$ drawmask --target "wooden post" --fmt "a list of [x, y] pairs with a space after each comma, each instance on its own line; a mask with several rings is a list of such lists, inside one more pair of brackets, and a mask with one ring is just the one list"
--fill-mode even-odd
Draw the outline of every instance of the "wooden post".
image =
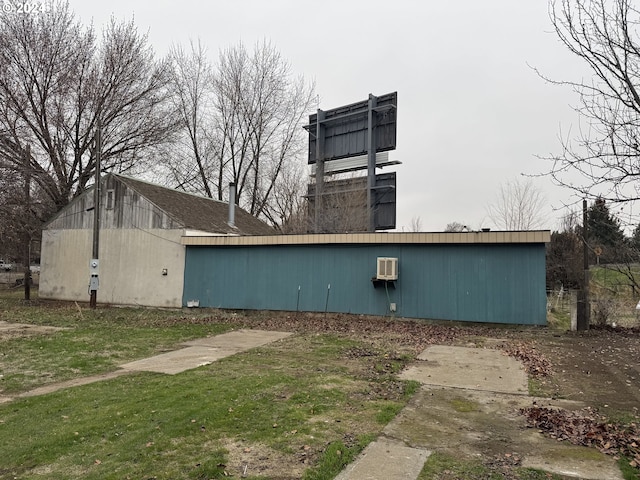
[[588, 231], [587, 200], [583, 199], [583, 266], [584, 272], [582, 288], [579, 293], [577, 315], [577, 331], [585, 331], [589, 329], [590, 306], [589, 297], [589, 272], [588, 249]]

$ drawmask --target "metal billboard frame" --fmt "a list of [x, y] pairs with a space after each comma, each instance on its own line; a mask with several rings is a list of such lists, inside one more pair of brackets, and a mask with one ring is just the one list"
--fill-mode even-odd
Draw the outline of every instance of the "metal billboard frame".
[[[373, 108], [375, 124], [375, 152], [381, 152], [396, 149], [396, 128], [397, 92], [387, 94], [379, 96], [370, 95], [369, 99], [344, 106], [325, 111], [321, 110], [309, 116], [309, 124], [304, 127], [309, 134], [308, 164], [315, 164], [318, 157], [316, 141], [322, 142], [322, 160], [327, 161], [367, 154], [369, 150], [368, 139], [369, 118], [370, 108]], [[376, 100], [373, 106], [369, 105], [372, 98]], [[322, 136], [318, 137], [317, 131], [321, 131]]]
[[369, 211], [368, 231], [372, 232], [376, 230], [375, 204], [376, 174], [376, 153], [396, 149], [397, 91], [377, 97], [371, 94], [367, 100], [325, 111], [318, 109], [316, 114], [309, 115], [309, 124], [304, 127], [309, 133], [309, 147], [308, 164], [316, 164], [315, 208], [315, 231], [319, 232], [325, 171], [325, 162], [367, 154], [367, 165], [360, 168], [367, 168], [367, 204]]

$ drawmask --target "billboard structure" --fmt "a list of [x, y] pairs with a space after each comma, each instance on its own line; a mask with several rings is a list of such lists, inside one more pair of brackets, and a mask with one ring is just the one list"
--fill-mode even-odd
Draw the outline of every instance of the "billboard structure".
[[[367, 100], [325, 111], [318, 109], [317, 113], [309, 116], [309, 125], [304, 127], [309, 133], [309, 146], [308, 163], [315, 167], [315, 184], [309, 185], [308, 192], [309, 203], [316, 232], [326, 231], [327, 227], [323, 225], [323, 216], [327, 217], [334, 207], [338, 194], [350, 193], [347, 206], [363, 204], [354, 198], [363, 195], [367, 197], [362, 214], [366, 219], [364, 228], [353, 226], [352, 230], [371, 231], [395, 228], [396, 194], [395, 173], [384, 176], [376, 176], [376, 167], [401, 163], [396, 161], [389, 161], [384, 152], [396, 149], [396, 134], [397, 92], [379, 96], [370, 95]], [[367, 169], [367, 176], [326, 182], [324, 176], [351, 171], [363, 170]], [[353, 214], [359, 216], [358, 211], [362, 208], [353, 206]]]

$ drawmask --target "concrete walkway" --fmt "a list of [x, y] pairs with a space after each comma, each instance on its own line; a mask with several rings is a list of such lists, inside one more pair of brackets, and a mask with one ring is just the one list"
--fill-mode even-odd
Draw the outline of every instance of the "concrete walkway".
[[518, 409], [530, 406], [534, 400], [541, 404], [573, 409], [582, 407], [577, 402], [561, 401], [552, 402], [547, 399], [534, 399], [528, 396], [528, 378], [520, 362], [493, 349], [440, 346], [431, 346], [419, 355], [419, 362], [407, 368], [400, 376], [404, 379], [418, 381], [423, 385], [410, 402], [383, 430], [383, 436], [364, 450], [361, 455], [338, 476], [335, 480], [385, 480], [389, 479], [416, 480], [430, 454], [434, 451], [442, 452], [454, 458], [466, 457], [502, 461], [518, 458], [518, 464], [524, 467], [536, 468], [571, 477], [593, 480], [622, 480], [622, 476], [614, 460], [594, 449], [569, 445], [546, 438], [535, 429], [523, 428], [523, 420], [518, 414]]
[[426, 385], [435, 385], [484, 391], [528, 395], [528, 377], [521, 363], [517, 360], [504, 354], [498, 350], [489, 349], [434, 345], [428, 348], [417, 357], [421, 362], [407, 368], [400, 377], [407, 380], [415, 380]]
[[337, 480], [415, 480], [421, 472], [424, 464], [431, 452], [425, 449], [408, 447], [402, 442], [386, 438], [381, 438], [368, 445], [358, 458], [334, 479]]
[[251, 330], [245, 329], [183, 343], [184, 348], [121, 365], [120, 368], [129, 371], [148, 371], [169, 374], [174, 374], [209, 364], [222, 358], [244, 351], [261, 346], [286, 338], [293, 334], [286, 332]]
[[[0, 395], [0, 403], [10, 402], [15, 398], [29, 397], [46, 394], [66, 388], [84, 385], [114, 378], [137, 371], [148, 371], [169, 374], [176, 374], [191, 369], [210, 364], [222, 358], [283, 339], [293, 334], [292, 333], [271, 331], [241, 329], [212, 337], [203, 338], [183, 343], [184, 348], [121, 365], [119, 370], [47, 385], [20, 394], [16, 397], [4, 396]], [[16, 331], [33, 328], [27, 325], [0, 323], [0, 329], [12, 329]]]

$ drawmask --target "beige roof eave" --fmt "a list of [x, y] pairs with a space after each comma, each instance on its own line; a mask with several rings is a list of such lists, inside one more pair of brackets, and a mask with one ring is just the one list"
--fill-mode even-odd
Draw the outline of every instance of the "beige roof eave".
[[540, 230], [538, 231], [488, 231], [466, 232], [426, 233], [359, 233], [325, 234], [272, 235], [266, 236], [183, 236], [181, 241], [183, 245], [196, 246], [235, 246], [288, 245], [350, 244], [507, 244], [530, 243], [548, 243], [550, 239], [550, 230]]
[[237, 234], [217, 233], [201, 231], [202, 230], [185, 229], [183, 237], [230, 237], [228, 236], [236, 237], [239, 235]]

